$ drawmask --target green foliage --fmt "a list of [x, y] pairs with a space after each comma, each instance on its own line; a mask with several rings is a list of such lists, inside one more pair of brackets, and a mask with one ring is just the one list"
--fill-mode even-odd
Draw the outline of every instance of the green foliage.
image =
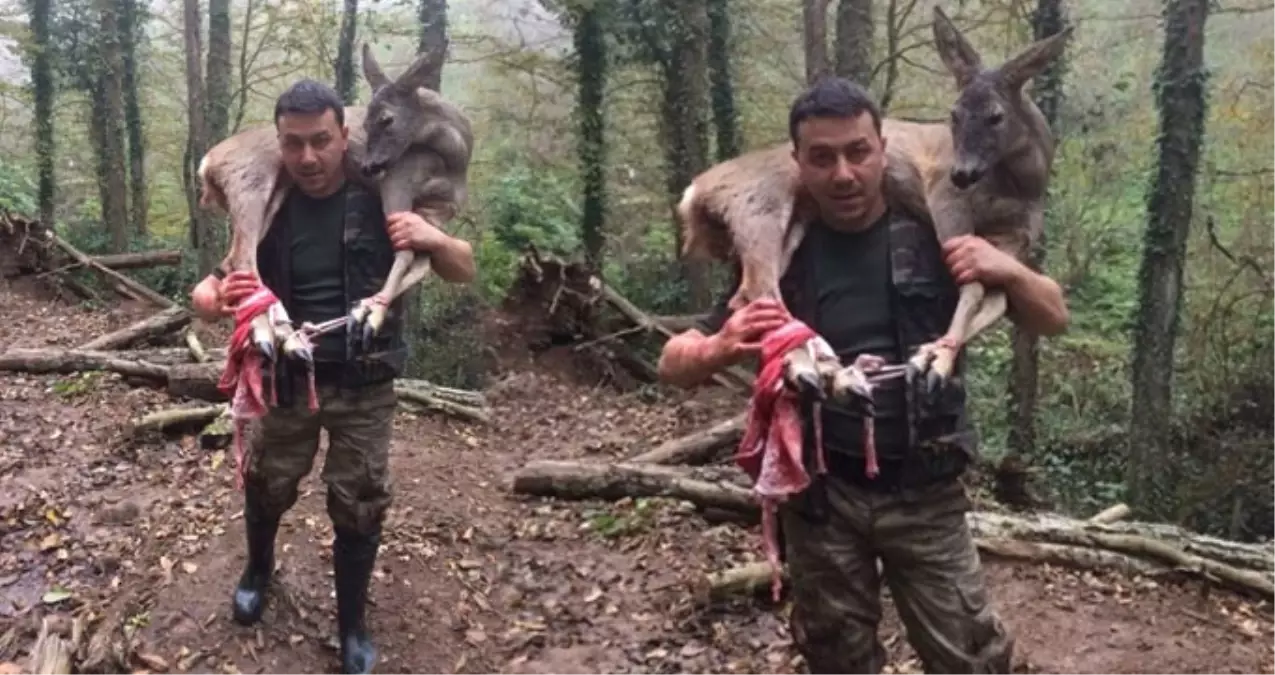
[[28, 217], [33, 217], [38, 213], [37, 188], [30, 175], [20, 167], [6, 158], [0, 157], [0, 210], [11, 212]]

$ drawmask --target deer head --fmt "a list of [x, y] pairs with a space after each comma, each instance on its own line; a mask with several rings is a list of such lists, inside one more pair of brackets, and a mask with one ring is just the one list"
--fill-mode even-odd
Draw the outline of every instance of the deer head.
[[1039, 111], [1022, 90], [1026, 82], [1042, 71], [1060, 55], [1072, 31], [1071, 27], [1031, 44], [997, 68], [985, 69], [979, 54], [939, 7], [935, 5], [933, 29], [937, 51], [961, 91], [952, 109], [950, 121], [954, 152], [950, 179], [957, 188], [964, 189], [976, 183], [1003, 160], [1018, 154], [1033, 142], [1028, 115]]
[[366, 152], [361, 171], [367, 178], [375, 178], [402, 155], [413, 142], [431, 115], [430, 106], [425, 104], [419, 91], [432, 73], [439, 67], [436, 57], [427, 52], [418, 56], [415, 61], [393, 82], [386, 76], [373, 55], [369, 44], [364, 43], [362, 53], [363, 74], [372, 88], [372, 98], [368, 106], [364, 126], [367, 137]]

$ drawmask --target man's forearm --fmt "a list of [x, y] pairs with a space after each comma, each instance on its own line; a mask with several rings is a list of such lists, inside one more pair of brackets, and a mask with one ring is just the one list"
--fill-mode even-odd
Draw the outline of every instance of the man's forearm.
[[431, 265], [438, 276], [446, 281], [456, 283], [467, 283], [472, 281], [476, 275], [472, 247], [467, 241], [452, 237], [447, 237], [446, 243], [426, 252], [430, 255]]
[[1011, 318], [1023, 329], [1041, 336], [1053, 336], [1061, 333], [1066, 329], [1069, 319], [1069, 313], [1061, 287], [1052, 279], [1047, 276], [1037, 273], [1024, 266], [1022, 271], [1005, 289], [1011, 310]]
[[715, 373], [731, 364], [729, 359], [725, 355], [714, 335], [706, 336], [697, 330], [691, 329], [673, 337], [666, 343], [657, 367], [659, 377], [665, 383], [684, 388], [689, 388], [705, 382]]

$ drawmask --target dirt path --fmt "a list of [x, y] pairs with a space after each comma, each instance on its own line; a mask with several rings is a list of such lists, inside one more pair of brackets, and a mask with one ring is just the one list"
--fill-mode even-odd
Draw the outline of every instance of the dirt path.
[[[558, 368], [521, 361], [490, 393], [498, 426], [485, 428], [438, 418], [399, 415], [392, 458], [396, 497], [373, 585], [372, 627], [381, 650], [380, 672], [800, 672], [804, 666], [792, 649], [782, 610], [744, 601], [708, 611], [689, 604], [685, 581], [695, 574], [757, 557], [756, 536], [733, 525], [709, 523], [684, 506], [659, 499], [625, 503], [568, 503], [516, 498], [506, 490], [508, 473], [530, 458], [619, 456], [637, 439], [682, 434], [718, 417], [725, 403], [703, 394], [689, 400], [645, 391], [624, 395], [561, 378]], [[20, 661], [42, 615], [89, 611], [124, 621], [141, 645], [131, 665], [158, 670], [209, 672], [336, 672], [330, 547], [332, 535], [317, 467], [280, 532], [278, 587], [259, 629], [240, 628], [229, 619], [229, 594], [244, 561], [242, 520], [228, 456], [201, 450], [190, 438], [132, 443], [123, 434], [122, 421], [171, 403], [162, 392], [127, 385], [115, 376], [37, 376], [0, 373], [0, 661]], [[1018, 670], [1027, 672], [1274, 672], [1271, 609], [1203, 588], [992, 562], [988, 566], [994, 598], [1018, 640]], [[43, 301], [27, 289], [0, 291], [0, 345], [11, 346], [73, 345], [145, 311], [125, 306], [108, 315]], [[882, 629], [895, 673], [920, 671], [891, 611]]]

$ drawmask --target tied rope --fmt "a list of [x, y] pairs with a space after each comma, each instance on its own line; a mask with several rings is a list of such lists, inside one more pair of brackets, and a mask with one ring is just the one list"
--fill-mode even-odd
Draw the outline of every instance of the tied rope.
[[[263, 393], [263, 356], [252, 343], [252, 322], [264, 314], [270, 318], [271, 325], [278, 323], [275, 318], [286, 320], [286, 313], [278, 299], [266, 286], [260, 285], [254, 292], [238, 303], [234, 316], [235, 327], [231, 339], [225, 368], [217, 388], [231, 399], [230, 412], [233, 420], [234, 452], [236, 466], [235, 483], [238, 490], [244, 490], [245, 454], [243, 437], [248, 421], [266, 416], [269, 407], [277, 405], [277, 385], [271, 372], [271, 397], [268, 404]], [[308, 367], [308, 406], [311, 413], [318, 409], [316, 389], [313, 368]], [[307, 337], [302, 333], [297, 335], [305, 347], [309, 347]]]

